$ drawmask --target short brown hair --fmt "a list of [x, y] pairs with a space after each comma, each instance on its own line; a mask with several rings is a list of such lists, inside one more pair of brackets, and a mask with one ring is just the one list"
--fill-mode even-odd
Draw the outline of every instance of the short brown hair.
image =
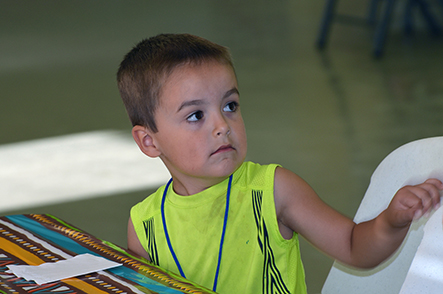
[[159, 103], [159, 98], [161, 94], [162, 85], [175, 68], [184, 64], [199, 64], [206, 61], [214, 60], [229, 65], [233, 68], [231, 57], [227, 48], [209, 41], [200, 37], [187, 34], [161, 34], [156, 36], [143, 40], [134, 47], [124, 58], [120, 65], [117, 75], [118, 87], [129, 117], [133, 126], [140, 125], [147, 127], [154, 132], [158, 131], [155, 121], [154, 115]]

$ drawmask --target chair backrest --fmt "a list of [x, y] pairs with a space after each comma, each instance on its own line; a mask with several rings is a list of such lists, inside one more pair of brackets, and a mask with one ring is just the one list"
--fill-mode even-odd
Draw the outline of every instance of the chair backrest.
[[[397, 190], [405, 185], [421, 183], [427, 179], [433, 177], [443, 180], [443, 137], [435, 137], [415, 141], [402, 146], [391, 153], [383, 160], [372, 175], [370, 184], [362, 201], [354, 219], [356, 223], [374, 218], [387, 207]], [[423, 229], [429, 218], [423, 218], [412, 224], [408, 234], [399, 250], [385, 262], [372, 270], [361, 270], [350, 268], [335, 261], [332, 267], [322, 290], [322, 294], [351, 293], [355, 294], [366, 293], [370, 294], [377, 293], [400, 293], [412, 262], [416, 257], [417, 250], [423, 238]], [[442, 258], [439, 263], [443, 262]], [[443, 274], [440, 279], [443, 279]]]

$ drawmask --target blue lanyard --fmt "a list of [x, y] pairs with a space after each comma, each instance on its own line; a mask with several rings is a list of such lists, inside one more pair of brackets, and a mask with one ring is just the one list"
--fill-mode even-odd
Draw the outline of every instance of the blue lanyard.
[[[226, 205], [223, 226], [221, 237], [218, 257], [218, 261], [215, 276], [213, 286], [213, 290], [215, 293], [217, 286], [218, 278], [221, 261], [223, 245], [228, 217], [229, 205], [230, 196], [232, 180], [233, 176], [231, 175], [229, 178], [227, 193], [226, 198]], [[172, 247], [166, 224], [165, 214], [164, 207], [166, 197], [168, 189], [173, 179], [170, 179], [165, 188], [162, 199], [161, 206], [161, 213], [163, 225], [167, 243], [172, 256], [177, 266], [182, 277], [186, 278], [186, 277], [176, 255]]]

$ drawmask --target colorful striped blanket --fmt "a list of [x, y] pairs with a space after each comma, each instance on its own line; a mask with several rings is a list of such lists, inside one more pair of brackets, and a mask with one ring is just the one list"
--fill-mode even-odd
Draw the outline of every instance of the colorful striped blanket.
[[[188, 281], [177, 275], [166, 271], [143, 260], [129, 253], [117, 245], [98, 239], [75, 227], [51, 215], [33, 215], [16, 215], [0, 217], [0, 293], [10, 294], [15, 293], [57, 293], [61, 294], [80, 293], [113, 293], [117, 294], [146, 293], [172, 294], [177, 293], [215, 293]], [[115, 268], [47, 284], [38, 285], [32, 281], [27, 281], [8, 272], [7, 264], [38, 265], [47, 262], [54, 262], [72, 257], [84, 253], [88, 253], [104, 257], [124, 265]]]

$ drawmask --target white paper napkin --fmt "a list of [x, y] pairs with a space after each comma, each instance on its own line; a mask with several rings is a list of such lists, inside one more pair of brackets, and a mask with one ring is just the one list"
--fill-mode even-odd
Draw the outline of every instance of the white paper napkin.
[[37, 266], [21, 265], [8, 265], [9, 270], [18, 277], [22, 277], [29, 281], [34, 280], [38, 285], [43, 284], [90, 273], [115, 267], [122, 265], [101, 257], [90, 254], [82, 254], [74, 257], [56, 262], [43, 263], [43, 264]]

